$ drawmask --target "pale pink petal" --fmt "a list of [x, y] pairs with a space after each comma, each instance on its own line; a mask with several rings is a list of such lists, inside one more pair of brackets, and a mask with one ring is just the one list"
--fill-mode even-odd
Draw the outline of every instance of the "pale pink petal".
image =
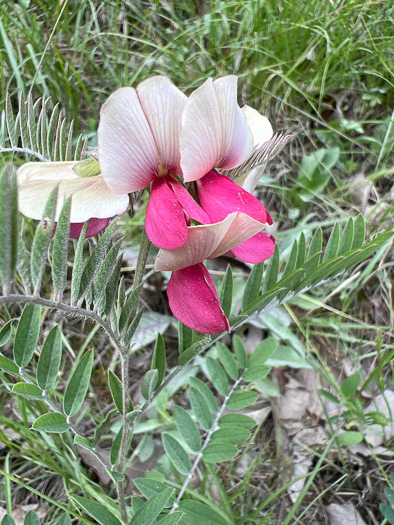
[[258, 233], [258, 234], [246, 241], [231, 250], [236, 257], [246, 262], [254, 264], [262, 262], [269, 258], [274, 254], [275, 248], [275, 238], [263, 232]]
[[169, 282], [167, 291], [170, 307], [175, 317], [184, 324], [190, 328], [202, 333], [215, 334], [225, 331], [230, 331], [229, 323], [221, 306], [217, 292], [213, 281], [209, 273], [203, 264], [199, 264], [194, 266], [177, 271], [173, 273]]
[[184, 212], [176, 197], [167, 182], [167, 177], [159, 177], [152, 182], [151, 193], [148, 204], [146, 215], [146, 223], [145, 225], [147, 234], [152, 243], [161, 248], [174, 249], [179, 247], [186, 243], [188, 234], [186, 220]]
[[154, 138], [147, 119], [142, 108], [135, 89], [128, 87], [117, 89], [107, 100], [101, 108], [98, 132], [98, 143], [99, 159], [103, 177], [111, 190], [119, 194], [129, 193], [142, 189], [148, 185], [159, 172], [159, 157]]
[[253, 149], [256, 149], [266, 142], [272, 138], [273, 134], [273, 129], [268, 119], [257, 111], [249, 106], [243, 105], [242, 111], [246, 118], [247, 123], [252, 133], [253, 137]]
[[55, 220], [57, 220], [66, 197], [72, 196], [71, 217], [71, 223], [83, 223], [91, 218], [106, 219], [122, 213], [127, 209], [129, 203], [128, 196], [114, 194], [107, 186], [102, 176], [97, 176], [82, 178], [78, 177], [73, 170], [74, 162], [50, 162], [46, 163], [27, 163], [20, 167], [17, 172], [19, 205], [20, 212], [30, 218], [40, 220], [42, 216], [47, 200], [54, 187], [58, 186], [58, 201]]
[[216, 167], [224, 169], [230, 169], [238, 166], [248, 159], [253, 154], [253, 139], [251, 131], [244, 114], [237, 102], [237, 78], [235, 75], [225, 76], [214, 81], [214, 87], [218, 101], [221, 121], [222, 133], [221, 155]]
[[208, 215], [181, 184], [172, 177], [168, 177], [167, 180], [178, 201], [186, 213], [188, 217], [194, 220], [203, 224], [210, 224], [211, 221]]
[[261, 223], [272, 223], [272, 220], [262, 204], [253, 196], [224, 175], [211, 171], [197, 182], [198, 192], [201, 205], [213, 222], [218, 222], [224, 219], [230, 213], [237, 211], [243, 212]]
[[203, 262], [206, 258], [214, 258], [226, 253], [253, 236], [264, 228], [264, 225], [243, 213], [236, 212], [228, 215], [222, 222], [206, 225], [192, 226], [188, 228], [188, 236], [187, 241], [182, 247], [172, 250], [160, 250], [155, 263], [155, 270], [160, 271], [177, 270]]
[[215, 167], [221, 156], [223, 139], [222, 134], [221, 118], [218, 101], [212, 79], [209, 78], [206, 82], [192, 93], [187, 100], [182, 117], [182, 129], [180, 139], [181, 161], [181, 166], [185, 182], [197, 180], [202, 177], [210, 170]]
[[[96, 235], [106, 228], [111, 218], [105, 219], [101, 219], [93, 218], [89, 220], [86, 232], [85, 237], [86, 238], [92, 237]], [[70, 226], [70, 235], [69, 233], [70, 238], [76, 239], [80, 236], [84, 223], [71, 223]]]
[[187, 98], [168, 78], [161, 76], [155, 76], [144, 81], [137, 86], [137, 94], [148, 121], [158, 149], [162, 173], [181, 173], [180, 162], [180, 151], [179, 140], [181, 129], [181, 120], [182, 114]]

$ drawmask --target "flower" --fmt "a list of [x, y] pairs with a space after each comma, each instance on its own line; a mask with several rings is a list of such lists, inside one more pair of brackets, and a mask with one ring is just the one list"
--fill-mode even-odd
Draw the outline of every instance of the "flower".
[[219, 333], [225, 330], [230, 331], [229, 323], [220, 303], [213, 280], [202, 262], [206, 259], [217, 257], [226, 253], [243, 243], [261, 231], [264, 227], [263, 223], [242, 212], [232, 212], [222, 221], [207, 225], [189, 226], [188, 231], [188, 238], [186, 243], [181, 247], [172, 250], [160, 249], [155, 264], [155, 271], [173, 271], [168, 286], [167, 293], [170, 307], [176, 318], [189, 327], [203, 333]]

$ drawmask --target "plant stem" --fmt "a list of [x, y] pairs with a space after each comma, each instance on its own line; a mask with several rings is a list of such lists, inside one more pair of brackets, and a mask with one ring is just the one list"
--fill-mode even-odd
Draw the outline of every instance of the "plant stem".
[[148, 237], [146, 233], [145, 226], [142, 234], [140, 247], [137, 262], [134, 276], [133, 289], [135, 289], [142, 282], [146, 269], [146, 264], [149, 252], [151, 246], [151, 242]]

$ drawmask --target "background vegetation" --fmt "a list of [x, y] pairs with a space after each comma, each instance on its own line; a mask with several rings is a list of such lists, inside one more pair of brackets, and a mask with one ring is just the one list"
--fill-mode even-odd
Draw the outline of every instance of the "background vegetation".
[[[393, 228], [393, 150], [394, 136], [393, 95], [393, 8], [390, 2], [346, 0], [268, 0], [168, 2], [6, 0], [0, 4], [0, 102], [5, 108], [7, 91], [12, 105], [7, 110], [17, 112], [19, 95], [50, 98], [48, 108], [58, 103], [69, 124], [73, 121], [74, 146], [80, 133], [94, 149], [100, 105], [116, 87], [136, 84], [151, 75], [166, 74], [187, 94], [208, 78], [237, 73], [239, 77], [239, 102], [254, 106], [269, 117], [275, 130], [293, 134], [293, 139], [263, 173], [258, 193], [274, 220], [274, 233], [280, 249], [280, 269], [290, 259], [293, 242], [309, 241], [316, 230], [324, 228], [323, 244], [327, 248], [328, 234], [336, 223], [344, 228], [345, 221], [360, 214], [366, 219], [366, 241]], [[388, 504], [392, 455], [394, 393], [391, 362], [394, 326], [392, 241], [387, 240], [348, 273], [329, 280], [252, 320], [237, 332], [249, 354], [265, 337], [273, 337], [279, 346], [270, 374], [254, 386], [260, 397], [245, 410], [258, 422], [234, 462], [199, 468], [191, 484], [200, 502], [219, 511], [223, 523], [361, 523], [376, 524], [384, 521], [380, 504]], [[67, 434], [48, 438], [44, 448], [42, 435], [29, 429], [32, 413], [40, 414], [34, 403], [9, 397], [10, 376], [1, 372], [0, 454], [3, 477], [0, 487], [2, 507], [27, 514], [24, 506], [32, 504], [45, 523], [54, 523], [60, 514], [58, 504], [68, 507], [71, 496], [85, 496], [106, 505], [115, 494], [108, 484], [108, 475], [84, 450], [78, 452]], [[94, 348], [94, 369], [84, 412], [77, 422], [81, 433], [90, 436], [94, 425], [107, 422], [113, 404], [106, 379], [108, 367], [116, 371], [116, 357], [104, 333], [91, 323], [50, 317], [61, 324], [67, 357], [61, 368], [64, 386], [71, 363], [88, 348]], [[152, 274], [146, 279], [142, 295], [148, 314], [144, 328], [138, 331], [129, 390], [134, 401], [140, 398], [141, 379], [149, 365], [158, 330], [164, 333], [169, 371], [178, 360], [178, 342], [165, 295], [166, 275]], [[157, 435], [173, 421], [169, 397], [188, 408], [188, 399], [180, 379], [152, 407], [149, 421], [135, 432], [134, 445], [139, 447], [127, 476], [143, 478], [147, 471], [157, 470], [169, 477], [170, 466], [163, 463]], [[118, 229], [124, 236], [123, 275], [127, 286], [132, 280], [143, 223], [145, 199], [135, 205], [135, 214], [121, 218]], [[250, 268], [234, 262], [233, 305], [241, 302]], [[33, 160], [23, 153], [0, 152], [0, 164]], [[199, 355], [187, 373], [201, 378], [207, 362]], [[220, 286], [228, 261], [219, 259], [211, 268]], [[0, 145], [9, 146], [5, 113], [0, 124]], [[21, 313], [17, 305], [10, 313], [2, 307], [1, 326]], [[26, 245], [30, 248], [36, 225], [28, 223], [23, 229]], [[108, 448], [118, 428], [113, 422], [104, 429]], [[45, 272], [41, 295], [51, 293], [50, 273]], [[140, 487], [131, 485], [132, 496], [148, 496]], [[347, 435], [340, 441], [330, 439], [338, 428]], [[183, 485], [179, 475], [171, 479], [175, 487]], [[240, 344], [228, 338], [223, 341], [231, 348]], [[75, 512], [83, 512], [73, 501]]]

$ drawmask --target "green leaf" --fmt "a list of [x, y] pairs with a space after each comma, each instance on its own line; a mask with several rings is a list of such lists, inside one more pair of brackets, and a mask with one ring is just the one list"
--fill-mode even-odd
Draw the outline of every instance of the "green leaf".
[[163, 518], [158, 522], [158, 524], [163, 525], [178, 525], [178, 524], [184, 515], [184, 513], [179, 511], [177, 511], [170, 514], [169, 514]]
[[78, 364], [74, 369], [68, 382], [66, 388], [63, 401], [63, 407], [64, 411], [69, 417], [73, 417], [80, 409], [84, 401], [89, 385], [92, 370], [94, 355], [93, 348], [92, 350], [87, 351]]
[[219, 297], [222, 308], [226, 316], [230, 316], [231, 312], [233, 292], [233, 278], [232, 269], [230, 265], [228, 265], [223, 279]]
[[142, 283], [134, 289], [133, 289], [131, 293], [127, 298], [125, 303], [121, 311], [119, 323], [119, 331], [122, 332], [126, 329], [130, 319], [130, 317], [137, 304], [137, 303], [143, 283]]
[[218, 342], [216, 345], [217, 354], [225, 369], [228, 375], [235, 381], [238, 377], [238, 370], [235, 358], [231, 351], [222, 343]]
[[110, 453], [110, 461], [111, 465], [117, 465], [119, 461], [119, 455], [122, 437], [123, 431], [123, 427], [121, 426], [113, 441], [113, 442]]
[[6, 167], [0, 175], [0, 272], [0, 276], [3, 286], [4, 292], [8, 293], [9, 287], [14, 279], [18, 255], [19, 224], [17, 182], [16, 176], [10, 167]]
[[96, 520], [100, 525], [122, 525], [120, 521], [109, 511], [107, 506], [94, 502], [86, 498], [78, 496], [72, 496], [72, 499], [76, 501], [78, 505], [80, 505], [86, 513]]
[[84, 437], [79, 435], [75, 435], [74, 438], [74, 444], [87, 450], [91, 451], [93, 447], [92, 446], [92, 445], [87, 438]]
[[350, 399], [354, 397], [360, 384], [361, 378], [360, 374], [356, 373], [354, 373], [348, 377], [342, 382], [341, 387], [341, 391], [343, 395], [346, 399]]
[[241, 309], [243, 310], [247, 308], [248, 305], [256, 299], [259, 295], [261, 287], [264, 266], [264, 262], [254, 265], [249, 276], [245, 286]]
[[1, 525], [15, 525], [15, 520], [14, 522], [13, 518], [8, 515], [5, 515], [2, 520], [1, 523]]
[[320, 391], [319, 389], [319, 394], [320, 394], [327, 399], [333, 403], [338, 404], [340, 404], [340, 400], [338, 398], [328, 391], [323, 389], [321, 389]]
[[335, 440], [338, 446], [346, 446], [355, 445], [359, 443], [363, 440], [363, 435], [359, 432], [351, 431], [347, 431], [338, 435]]
[[229, 384], [228, 379], [223, 369], [216, 359], [215, 359], [207, 355], [206, 360], [206, 364], [210, 380], [221, 395], [226, 396], [228, 392], [229, 388]]
[[219, 428], [226, 427], [232, 426], [243, 427], [250, 430], [256, 426], [256, 421], [249, 416], [242, 414], [229, 414], [222, 416], [219, 420]]
[[259, 396], [258, 392], [250, 391], [247, 391], [239, 393], [233, 394], [229, 399], [227, 403], [227, 408], [230, 410], [239, 410], [247, 407], [255, 403]]
[[241, 339], [238, 335], [234, 335], [233, 338], [233, 345], [234, 351], [236, 355], [238, 363], [241, 368], [246, 368], [247, 366], [247, 357], [246, 350], [243, 343]]
[[146, 501], [137, 511], [131, 520], [130, 525], [151, 525], [163, 509], [172, 495], [174, 490], [170, 488], [166, 488], [165, 490], [157, 494]]
[[295, 268], [299, 268], [302, 267], [306, 259], [306, 245], [305, 236], [303, 232], [302, 231], [299, 239], [298, 244], [297, 258]]
[[21, 316], [16, 333], [14, 347], [14, 359], [17, 365], [21, 368], [26, 367], [30, 362], [36, 348], [37, 343], [40, 331], [41, 311], [40, 306], [27, 304], [24, 309]]
[[250, 432], [245, 427], [231, 426], [225, 426], [225, 427], [214, 432], [212, 435], [211, 441], [214, 442], [229, 443], [234, 445], [243, 443], [250, 438]]
[[274, 255], [270, 258], [266, 273], [264, 277], [262, 290], [263, 294], [267, 293], [269, 291], [276, 285], [279, 267], [279, 250], [276, 244]]
[[57, 413], [48, 413], [40, 416], [35, 420], [32, 426], [33, 429], [39, 431], [44, 431], [48, 433], [61, 433], [66, 432], [69, 428], [69, 424], [68, 424], [64, 415]]
[[68, 514], [63, 514], [55, 523], [54, 525], [71, 525], [71, 520]]
[[381, 512], [385, 519], [387, 519], [390, 524], [393, 525], [394, 525], [394, 508], [393, 510], [390, 506], [383, 504], [379, 504], [379, 508]]
[[66, 284], [67, 272], [68, 248], [70, 225], [71, 201], [71, 196], [64, 201], [64, 202], [57, 224], [56, 231], [54, 237], [52, 263], [52, 278], [54, 290], [58, 297], [60, 298]]
[[[116, 407], [120, 414], [123, 414], [123, 400], [122, 396], [123, 388], [121, 380], [110, 370], [108, 372], [108, 383], [112, 397], [114, 401]], [[133, 408], [132, 402], [129, 398], [129, 411], [134, 409]]]
[[43, 217], [36, 229], [32, 245], [30, 261], [31, 278], [35, 293], [38, 294], [45, 265], [47, 258], [47, 254], [50, 241], [54, 229], [56, 205], [57, 201], [58, 187], [56, 186], [51, 192], [49, 196], [43, 213]]
[[43, 397], [41, 389], [37, 385], [21, 382], [18, 383], [14, 384], [13, 389], [12, 387], [12, 392], [22, 396], [27, 399], [43, 401]]
[[207, 430], [212, 427], [213, 421], [212, 413], [206, 399], [202, 393], [198, 390], [192, 386], [190, 387], [189, 394], [190, 401], [192, 408], [193, 412], [197, 420], [203, 428]]
[[185, 442], [188, 446], [193, 452], [198, 452], [201, 448], [201, 439], [200, 432], [192, 418], [186, 410], [179, 406], [175, 405], [173, 409], [173, 413], [175, 422], [177, 427]]
[[313, 258], [314, 256], [313, 263], [310, 267], [312, 269], [318, 266], [319, 262], [319, 258], [315, 257], [316, 255], [321, 253], [322, 249], [323, 234], [322, 230], [320, 226], [316, 231], [312, 238], [309, 248], [308, 255], [307, 259], [309, 260]]
[[158, 375], [157, 383], [156, 387], [160, 386], [164, 378], [166, 369], [166, 355], [165, 342], [163, 336], [159, 333], [157, 336], [156, 342], [152, 359], [151, 369], [157, 369]]
[[216, 510], [213, 505], [209, 506], [197, 501], [193, 501], [190, 499], [185, 499], [180, 502], [179, 507], [181, 511], [185, 512], [185, 516], [183, 516], [183, 520], [189, 525], [200, 525], [205, 523], [211, 525], [227, 525], [231, 522], [223, 518]]
[[347, 222], [343, 232], [341, 238], [338, 250], [337, 255], [341, 255], [349, 251], [352, 247], [354, 234], [354, 229], [353, 220], [351, 217]]
[[142, 380], [141, 387], [141, 392], [143, 396], [144, 396], [146, 400], [149, 400], [153, 394], [156, 388], [158, 381], [158, 370], [156, 369], [152, 369], [147, 372], [144, 376]]
[[210, 411], [213, 413], [218, 410], [218, 406], [216, 398], [210, 389], [205, 383], [198, 379], [194, 377], [190, 377], [189, 382], [190, 386], [194, 388], [200, 392], [208, 406]]
[[6, 323], [4, 325], [1, 329], [0, 332], [0, 347], [1, 347], [8, 343], [12, 335], [12, 329], [14, 322], [15, 324], [15, 319], [11, 319]]
[[93, 283], [93, 297], [96, 308], [99, 312], [103, 312], [106, 305], [107, 287], [117, 262], [119, 252], [121, 244], [121, 240], [119, 240], [111, 247], [104, 259], [97, 273]]
[[118, 289], [118, 285], [122, 263], [122, 256], [119, 256], [115, 264], [112, 272], [107, 284], [105, 294], [105, 303], [104, 300], [104, 296], [102, 300], [104, 304], [102, 306], [99, 302], [97, 305], [97, 310], [102, 311], [107, 315], [109, 315], [113, 306], [116, 296]]
[[24, 521], [24, 525], [41, 525], [41, 522], [39, 518], [35, 512], [31, 511], [29, 511], [26, 515]]
[[179, 357], [179, 361], [178, 361], [180, 365], [184, 365], [188, 362], [194, 357], [208, 347], [209, 347], [212, 340], [212, 335], [205, 335], [185, 350]]
[[19, 376], [19, 368], [13, 361], [9, 359], [4, 356], [0, 355], [0, 369], [1, 369], [10, 374], [14, 376]]
[[[132, 340], [137, 330], [145, 312], [143, 308], [141, 310], [137, 312], [130, 325], [126, 334], [123, 339], [126, 346], [128, 346]], [[153, 339], [153, 341], [156, 337], [156, 334], [155, 332]], [[136, 350], [135, 345], [133, 349], [134, 350]]]
[[340, 229], [338, 223], [336, 223], [331, 233], [326, 249], [324, 254], [323, 261], [324, 262], [328, 261], [336, 256], [338, 251], [340, 235]]
[[58, 326], [54, 326], [48, 335], [43, 346], [38, 363], [37, 370], [37, 383], [42, 390], [50, 390], [55, 385], [60, 367], [62, 355], [62, 341], [61, 332]]
[[296, 265], [298, 250], [298, 243], [296, 239], [293, 244], [291, 252], [286, 265], [285, 271], [283, 272], [283, 276], [286, 276], [292, 272], [296, 269]]
[[73, 166], [73, 170], [77, 176], [83, 178], [95, 176], [100, 175], [101, 171], [100, 166], [98, 161], [92, 158], [90, 158], [77, 163]]
[[179, 472], [183, 474], [187, 474], [191, 469], [191, 465], [190, 460], [188, 455], [183, 448], [179, 443], [174, 437], [167, 433], [163, 433], [162, 438], [164, 448], [169, 458]]
[[259, 365], [248, 368], [243, 374], [243, 380], [246, 382], [252, 382], [254, 383], [264, 378], [268, 375], [271, 370], [271, 368], [267, 366], [262, 365]]
[[193, 341], [193, 330], [185, 325], [179, 321], [178, 322], [178, 336], [179, 354], [183, 353], [185, 350], [189, 348]]
[[231, 444], [225, 443], [215, 443], [207, 446], [203, 452], [203, 460], [209, 463], [216, 463], [228, 461], [232, 459], [237, 455], [238, 451], [237, 447]]
[[278, 345], [278, 341], [273, 337], [269, 337], [261, 342], [255, 349], [249, 357], [249, 368], [252, 368], [263, 365], [272, 355], [276, 350]]
[[[165, 484], [155, 479], [147, 478], [134, 478], [134, 483], [140, 492], [148, 499], [149, 499], [156, 495], [161, 493], [168, 488]], [[167, 508], [171, 507], [173, 503], [175, 498], [171, 496], [164, 507]]]
[[354, 224], [354, 232], [353, 241], [351, 249], [354, 250], [362, 247], [365, 237], [365, 221], [364, 216], [360, 215], [355, 219]]
[[75, 251], [73, 269], [72, 273], [71, 292], [71, 300], [72, 304], [76, 304], [79, 296], [80, 285], [83, 272], [84, 264], [84, 248], [86, 232], [88, 224], [88, 220], [84, 225], [80, 234]]

